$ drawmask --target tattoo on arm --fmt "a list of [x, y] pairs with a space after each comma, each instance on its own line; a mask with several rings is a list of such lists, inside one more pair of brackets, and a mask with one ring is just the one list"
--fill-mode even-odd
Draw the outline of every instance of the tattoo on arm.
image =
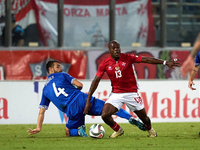
[[191, 54], [194, 59], [196, 55], [197, 55], [199, 50], [196, 48], [194, 48], [192, 49], [190, 54]]

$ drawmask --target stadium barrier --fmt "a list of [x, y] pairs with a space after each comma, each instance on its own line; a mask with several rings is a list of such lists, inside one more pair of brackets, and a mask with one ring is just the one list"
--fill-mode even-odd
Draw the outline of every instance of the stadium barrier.
[[[200, 106], [199, 89], [200, 81], [196, 80], [195, 85], [197, 89], [196, 91], [192, 91], [187, 87], [188, 81], [186, 80], [139, 80], [140, 90], [139, 92], [142, 98], [148, 115], [152, 120], [152, 122], [195, 122], [199, 121], [200, 115]], [[39, 110], [38, 106], [41, 98], [42, 88], [44, 87], [45, 81], [1, 81], [0, 92], [0, 124], [36, 124]], [[58, 124], [67, 122], [67, 117], [61, 112], [52, 104], [50, 104], [49, 108], [46, 112], [45, 116], [44, 123], [49, 124]], [[99, 85], [99, 86], [93, 96], [106, 101], [109, 96], [111, 89], [110, 82], [107, 80], [102, 80]], [[101, 123], [103, 122], [100, 117], [92, 116], [86, 116], [86, 123]], [[92, 80], [81, 80], [84, 86], [82, 92], [88, 92]], [[120, 117], [113, 116], [116, 121], [120, 123], [127, 123], [127, 120], [119, 118]], [[125, 106], [122, 107], [129, 112], [129, 109]], [[131, 114], [136, 117], [132, 112]]]

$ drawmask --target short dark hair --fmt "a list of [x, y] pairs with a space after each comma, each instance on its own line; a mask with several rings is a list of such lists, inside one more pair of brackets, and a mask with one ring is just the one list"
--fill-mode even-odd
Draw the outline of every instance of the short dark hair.
[[49, 68], [52, 67], [53, 68], [55, 62], [60, 63], [59, 61], [55, 60], [51, 60], [47, 62], [46, 65], [46, 70], [49, 74]]
[[114, 40], [113, 40], [108, 43], [108, 47], [110, 50], [110, 46], [111, 47], [113, 43], [116, 43], [120, 45], [118, 41]]

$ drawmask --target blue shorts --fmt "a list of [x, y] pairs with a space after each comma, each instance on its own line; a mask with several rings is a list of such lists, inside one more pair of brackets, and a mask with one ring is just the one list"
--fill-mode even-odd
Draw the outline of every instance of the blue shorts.
[[[85, 115], [83, 113], [85, 107], [85, 103], [87, 102], [81, 103], [81, 101], [84, 101], [83, 99], [78, 103], [75, 105], [73, 105], [73, 108], [74, 112], [71, 112], [75, 115], [70, 115], [70, 117], [68, 117], [68, 122], [67, 120], [66, 127], [69, 129], [76, 129], [81, 126], [85, 124]], [[103, 100], [97, 99], [93, 97], [92, 96], [90, 103], [91, 101], [91, 106], [90, 110], [89, 110], [87, 115], [96, 116], [100, 116], [105, 102]], [[86, 96], [85, 98], [87, 98]]]

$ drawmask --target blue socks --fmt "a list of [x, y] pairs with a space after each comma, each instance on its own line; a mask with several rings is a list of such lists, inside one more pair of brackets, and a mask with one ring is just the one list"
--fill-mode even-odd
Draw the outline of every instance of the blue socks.
[[132, 117], [131, 114], [130, 114], [126, 111], [122, 109], [121, 109], [115, 114], [118, 116], [122, 118], [124, 118], [128, 120], [129, 120], [130, 117]]
[[70, 136], [79, 136], [79, 132], [78, 134], [79, 130], [80, 129], [70, 129], [69, 132]]
[[[129, 120], [130, 117], [132, 117], [131, 114], [130, 114], [126, 111], [122, 109], [121, 109], [115, 114], [118, 116], [122, 118], [124, 118], [128, 120]], [[79, 136], [79, 129], [70, 129], [69, 132], [70, 136]]]

